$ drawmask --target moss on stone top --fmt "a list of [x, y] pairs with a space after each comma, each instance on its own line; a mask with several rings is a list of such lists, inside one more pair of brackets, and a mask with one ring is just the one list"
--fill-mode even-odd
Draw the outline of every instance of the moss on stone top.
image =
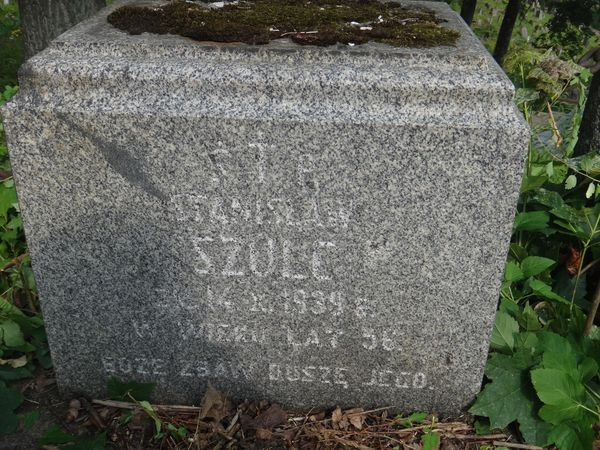
[[383, 3], [377, 0], [241, 0], [225, 4], [220, 7], [201, 2], [186, 0], [172, 0], [160, 6], [140, 5], [128, 5], [118, 8], [107, 17], [110, 24], [131, 34], [147, 32], [159, 34], [175, 34], [201, 41], [238, 42], [257, 45], [269, 43], [272, 39], [289, 38], [298, 44], [325, 46], [341, 43], [357, 45], [372, 41], [403, 47], [430, 47], [442, 45], [454, 45], [459, 36], [458, 32], [440, 25], [443, 21], [432, 11], [420, 8], [407, 8], [396, 2]]

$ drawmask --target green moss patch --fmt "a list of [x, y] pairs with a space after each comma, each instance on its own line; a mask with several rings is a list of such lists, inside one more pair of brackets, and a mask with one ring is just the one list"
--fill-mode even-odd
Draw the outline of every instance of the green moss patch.
[[267, 43], [274, 39], [289, 38], [298, 44], [325, 46], [341, 43], [358, 45], [371, 41], [380, 42], [394, 46], [415, 47], [430, 47], [442, 45], [454, 45], [459, 36], [458, 32], [440, 25], [444, 21], [437, 18], [434, 12], [426, 9], [407, 8], [396, 2], [381, 3], [377, 0], [243, 0], [217, 7], [204, 3], [181, 0], [173, 0], [161, 6], [129, 5], [117, 9], [108, 16], [109, 24], [133, 34], [147, 32], [161, 34], [175, 34], [201, 41], [236, 42], [258, 45]]

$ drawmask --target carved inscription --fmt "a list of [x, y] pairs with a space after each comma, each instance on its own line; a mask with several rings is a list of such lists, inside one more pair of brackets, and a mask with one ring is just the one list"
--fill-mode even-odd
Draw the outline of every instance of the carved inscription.
[[395, 370], [374, 370], [359, 372], [346, 367], [341, 367], [318, 365], [298, 365], [276, 362], [270, 362], [262, 365], [256, 364], [243, 365], [232, 361], [224, 360], [207, 360], [181, 361], [173, 364], [159, 358], [132, 358], [108, 356], [101, 359], [104, 372], [109, 376], [148, 376], [152, 378], [170, 379], [175, 376], [199, 379], [225, 379], [250, 382], [267, 379], [271, 382], [278, 383], [282, 382], [337, 386], [346, 389], [353, 387], [359, 387], [409, 389], [433, 389], [428, 385], [425, 373], [404, 371], [400, 368]]
[[373, 304], [363, 297], [353, 297], [344, 291], [332, 290], [306, 290], [301, 288], [293, 289], [282, 288], [278, 293], [249, 292], [231, 284], [218, 286], [210, 284], [203, 289], [203, 295], [194, 295], [187, 292], [172, 292], [162, 289], [156, 289], [156, 296], [159, 307], [169, 309], [175, 306], [191, 313], [198, 313], [231, 310], [237, 305], [245, 310], [253, 313], [270, 314], [281, 313], [305, 316], [353, 317], [359, 319], [370, 318], [374, 317]]
[[[343, 330], [325, 326], [318, 328], [300, 329], [283, 324], [274, 324], [270, 327], [241, 324], [206, 322], [178, 321], [177, 325], [182, 341], [197, 339], [203, 343], [220, 344], [229, 344], [235, 346], [251, 346], [255, 344], [286, 344], [290, 350], [312, 349], [335, 349], [354, 344], [366, 350], [375, 350], [387, 352], [402, 351], [400, 334], [393, 330], [376, 331], [367, 327], [361, 327], [357, 332], [349, 333]], [[131, 325], [135, 333], [139, 338], [150, 338], [153, 334], [152, 322], [134, 320]]]
[[[178, 376], [188, 378], [284, 383], [299, 383], [336, 388], [431, 389], [425, 373], [409, 371], [399, 367], [358, 368], [305, 363], [314, 354], [354, 349], [358, 352], [373, 352], [390, 361], [406, 349], [401, 330], [382, 328], [370, 294], [338, 280], [358, 212], [354, 202], [327, 189], [318, 173], [322, 169], [317, 156], [300, 155], [276, 173], [272, 157], [276, 154], [273, 148], [261, 143], [249, 143], [243, 165], [220, 142], [215, 150], [205, 155], [210, 181], [207, 189], [200, 192], [181, 192], [169, 198], [177, 222], [190, 241], [191, 274], [199, 281], [195, 289], [157, 289], [155, 303], [167, 314], [176, 309], [178, 313], [174, 322], [182, 342], [192, 348], [207, 346], [223, 349], [223, 359], [170, 361], [168, 365], [160, 359], [105, 357], [102, 362], [106, 374], [139, 375], [154, 377]], [[241, 364], [238, 359], [227, 360], [228, 353], [242, 355], [257, 348], [269, 355], [269, 349], [276, 349], [275, 354], [293, 355], [292, 364], [266, 357], [263, 363]], [[153, 339], [153, 322], [135, 319], [131, 325], [139, 340]], [[240, 195], [240, 180], [251, 184], [247, 194]]]
[[234, 196], [228, 198], [219, 196], [210, 197], [206, 195], [194, 193], [185, 193], [172, 196], [171, 201], [176, 213], [178, 221], [184, 223], [197, 222], [223, 226], [243, 224], [270, 225], [282, 228], [297, 229], [311, 227], [318, 229], [343, 230], [347, 229], [350, 223], [353, 206], [353, 202], [346, 202], [337, 199], [325, 201], [316, 194], [307, 199], [274, 198], [245, 200]]
[[289, 240], [280, 240], [268, 237], [261, 240], [245, 239], [241, 237], [227, 236], [221, 235], [217, 237], [205, 236], [194, 237], [192, 241], [193, 248], [197, 256], [195, 270], [198, 275], [205, 276], [240, 277], [248, 276], [261, 278], [270, 277], [300, 280], [311, 278], [320, 281], [330, 280], [331, 276], [326, 267], [325, 259], [328, 253], [336, 247], [335, 243], [326, 241], [304, 242], [296, 244]]

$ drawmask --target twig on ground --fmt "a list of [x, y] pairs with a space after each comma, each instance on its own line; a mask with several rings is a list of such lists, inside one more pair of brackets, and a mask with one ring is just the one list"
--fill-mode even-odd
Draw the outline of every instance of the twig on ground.
[[303, 423], [302, 423], [294, 437], [293, 441], [297, 440], [299, 437], [301, 432], [303, 431], [306, 424], [313, 410], [313, 408], [311, 408], [307, 414], [305, 416]]
[[[115, 408], [122, 409], [130, 409], [132, 410], [139, 409], [139, 407], [136, 403], [120, 401], [109, 400], [105, 400], [93, 399], [92, 403]], [[153, 408], [157, 410], [166, 411], [180, 412], [185, 413], [195, 413], [200, 411], [202, 409], [198, 407], [182, 405], [156, 405], [152, 404]]]
[[444, 437], [455, 439], [464, 440], [483, 440], [485, 441], [501, 439], [506, 439], [508, 436], [504, 434], [482, 435], [471, 435], [449, 434], [444, 434]]
[[80, 400], [81, 403], [85, 408], [90, 416], [90, 419], [99, 430], [103, 430], [107, 427], [106, 426], [103, 421], [95, 410], [92, 406], [88, 401], [88, 400], [82, 397]]
[[493, 440], [492, 445], [497, 446], [502, 446], [510, 448], [522, 449], [527, 450], [543, 450], [543, 448], [538, 446], [532, 445], [514, 443], [501, 441], [494, 441]]

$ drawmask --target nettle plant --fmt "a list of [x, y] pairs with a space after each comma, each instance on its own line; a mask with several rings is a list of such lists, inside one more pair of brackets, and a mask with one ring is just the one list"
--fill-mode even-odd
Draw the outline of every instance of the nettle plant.
[[555, 444], [559, 450], [592, 449], [595, 437], [594, 424], [600, 422], [600, 330], [594, 323], [594, 303], [600, 302], [600, 286], [597, 282], [600, 263], [600, 207], [600, 156], [596, 153], [573, 158], [585, 97], [585, 85], [591, 76], [588, 71], [570, 62], [562, 61], [551, 51], [541, 51], [528, 48], [513, 54], [505, 66], [517, 86], [516, 101], [533, 130], [508, 259], [501, 289], [500, 305], [493, 330], [490, 353], [485, 372], [488, 382], [469, 411], [486, 418], [477, 423], [482, 432], [510, 426], [530, 443], [542, 446]]

